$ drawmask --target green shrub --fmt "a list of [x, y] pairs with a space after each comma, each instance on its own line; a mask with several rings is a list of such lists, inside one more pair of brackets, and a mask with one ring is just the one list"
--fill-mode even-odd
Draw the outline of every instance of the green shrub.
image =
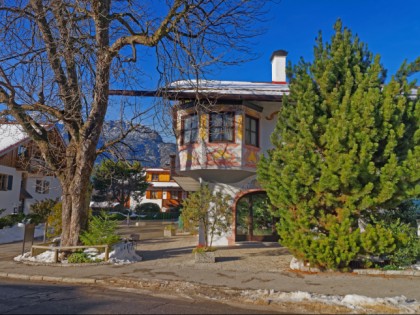
[[105, 212], [103, 210], [99, 216], [92, 216], [89, 222], [89, 226], [87, 231], [82, 232], [80, 236], [81, 242], [85, 245], [111, 245], [116, 243], [121, 239], [116, 233], [118, 223], [110, 219], [110, 216]]
[[144, 203], [136, 206], [135, 208], [135, 212], [138, 213], [159, 213], [161, 210], [158, 204], [147, 202], [149, 203]]
[[412, 200], [402, 202], [400, 205], [390, 209], [382, 209], [378, 211], [371, 211], [367, 213], [368, 215], [367, 217], [365, 216], [364, 220], [369, 223], [377, 222], [381, 220], [388, 224], [394, 223], [399, 219], [401, 223], [405, 223], [409, 225], [414, 228], [418, 227], [416, 221], [418, 212], [420, 215], [420, 204], [419, 204]]
[[68, 263], [91, 263], [98, 262], [101, 260], [99, 259], [91, 259], [88, 255], [87, 253], [81, 252], [76, 252], [69, 255], [68, 259]]
[[410, 265], [414, 263], [420, 259], [420, 241], [417, 235], [417, 231], [408, 224], [400, 223], [398, 221], [390, 225], [390, 228], [392, 231], [396, 241], [396, 248], [393, 252], [388, 255], [390, 265], [401, 267], [405, 267]]
[[361, 246], [365, 254], [380, 256], [387, 255], [395, 251], [396, 247], [396, 241], [393, 234], [392, 230], [381, 221], [374, 225], [370, 224], [367, 225], [364, 232], [361, 235]]
[[47, 222], [49, 228], [47, 232], [47, 237], [50, 238], [60, 236], [62, 231], [62, 203], [58, 201], [53, 207], [48, 217]]
[[30, 208], [30, 212], [26, 217], [26, 219], [31, 219], [31, 223], [39, 224], [42, 223], [46, 222], [48, 220], [48, 216], [52, 213], [53, 209], [57, 202], [57, 200], [49, 199], [43, 199], [45, 200], [38, 201], [31, 205]]
[[218, 249], [215, 247], [208, 247], [201, 245], [199, 245], [195, 247], [192, 251], [192, 253], [201, 253], [210, 252], [214, 252]]
[[177, 220], [180, 215], [180, 213], [172, 213], [164, 212], [160, 212], [158, 213], [148, 213], [144, 214], [147, 216], [139, 218], [142, 220]]
[[109, 220], [114, 220], [112, 221], [118, 220], [116, 221], [126, 220], [127, 218], [127, 216], [121, 213], [111, 213], [113, 214], [108, 214], [108, 216]]
[[25, 216], [23, 213], [20, 213], [16, 214], [10, 214], [0, 218], [0, 229], [4, 228], [5, 227], [11, 227], [24, 220]]
[[[389, 268], [396, 269], [408, 266], [416, 262], [420, 257], [420, 242], [416, 234], [416, 230], [407, 223], [401, 223], [398, 218], [396, 221], [389, 223], [382, 220], [373, 225], [374, 224], [368, 224], [365, 229], [365, 232], [360, 235], [361, 243], [362, 253], [383, 258], [386, 263], [389, 264]], [[367, 267], [373, 263], [367, 263]]]

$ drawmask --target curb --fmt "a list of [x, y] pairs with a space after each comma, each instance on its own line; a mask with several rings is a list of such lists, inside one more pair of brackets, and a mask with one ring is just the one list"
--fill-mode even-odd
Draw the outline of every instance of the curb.
[[356, 269], [352, 272], [361, 275], [380, 275], [399, 276], [411, 276], [420, 277], [420, 270], [385, 270], [365, 269]]
[[[191, 298], [193, 296], [210, 300], [246, 307], [246, 305], [253, 305], [260, 308], [261, 311], [268, 310], [272, 307], [276, 312], [283, 311], [287, 313], [293, 308], [298, 313], [313, 313], [315, 309], [323, 309], [323, 313], [331, 314], [336, 313], [353, 313], [354, 310], [359, 310], [365, 313], [377, 313], [378, 309], [375, 305], [370, 306], [367, 304], [361, 309], [356, 306], [341, 304], [332, 304], [327, 301], [323, 301], [316, 298], [313, 301], [289, 298], [289, 299], [282, 298], [282, 295], [286, 295], [290, 293], [278, 291], [259, 289], [249, 290], [219, 286], [214, 286], [183, 281], [152, 280], [148, 279], [113, 278], [103, 279], [60, 277], [35, 275], [31, 276], [22, 274], [8, 273], [0, 272], [0, 277], [14, 279], [40, 281], [56, 282], [86, 285], [105, 286], [111, 286], [115, 288], [127, 289], [130, 288], [178, 295]], [[401, 308], [397, 305], [389, 304], [391, 305], [381, 305], [381, 310], [385, 313], [395, 313], [406, 312], [406, 308]], [[420, 309], [420, 304], [416, 302], [410, 309], [410, 313], [417, 313]]]
[[88, 278], [83, 278], [61, 277], [49, 276], [35, 275], [31, 275], [33, 276], [23, 274], [7, 273], [0, 272], [0, 278], [5, 278], [21, 280], [37, 281], [58, 282], [66, 283], [79, 284], [94, 284], [96, 283], [96, 279]]

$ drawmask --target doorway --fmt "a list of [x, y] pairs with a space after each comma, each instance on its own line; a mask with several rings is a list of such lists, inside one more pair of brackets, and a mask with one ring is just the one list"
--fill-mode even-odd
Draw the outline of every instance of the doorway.
[[236, 204], [236, 231], [235, 240], [236, 242], [245, 241], [262, 241], [271, 242], [278, 241], [279, 238], [277, 234], [275, 226], [279, 219], [274, 217], [270, 211], [271, 204], [266, 193], [262, 191], [247, 194], [241, 197]]

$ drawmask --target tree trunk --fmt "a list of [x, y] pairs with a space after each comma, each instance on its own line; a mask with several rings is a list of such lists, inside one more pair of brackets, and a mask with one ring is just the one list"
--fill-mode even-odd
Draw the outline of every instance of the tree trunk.
[[75, 164], [75, 168], [67, 172], [65, 180], [61, 181], [63, 191], [62, 210], [62, 225], [61, 246], [75, 246], [79, 244], [79, 237], [81, 232], [87, 229], [88, 223], [88, 215], [89, 203], [87, 202], [90, 195], [90, 176], [94, 161], [94, 156], [88, 158], [79, 156]]

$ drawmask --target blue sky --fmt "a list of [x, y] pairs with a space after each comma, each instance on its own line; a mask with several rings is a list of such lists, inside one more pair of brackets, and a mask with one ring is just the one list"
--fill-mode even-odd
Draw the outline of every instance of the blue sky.
[[402, 0], [398, 1], [382, 0], [283, 0], [272, 6], [270, 21], [267, 24], [267, 32], [262, 36], [258, 38], [258, 43], [255, 47], [255, 51], [261, 54], [260, 58], [237, 67], [226, 67], [212, 77], [223, 80], [271, 81], [271, 67], [269, 59], [272, 52], [278, 49], [283, 49], [289, 52], [288, 59], [295, 64], [302, 55], [307, 60], [312, 60], [313, 48], [318, 31], [322, 31], [324, 40], [329, 40], [333, 33], [333, 26], [338, 17], [342, 19], [343, 25], [351, 29], [353, 34], [357, 34], [363, 42], [367, 43], [370, 51], [381, 56], [382, 63], [388, 71], [388, 75], [394, 74], [405, 59], [412, 61], [420, 55], [420, 0]]
[[[388, 78], [395, 73], [404, 60], [412, 61], [420, 55], [420, 0], [403, 0], [399, 1], [383, 0], [276, 0], [271, 6], [268, 21], [264, 26], [267, 32], [252, 41], [256, 43], [252, 50], [259, 54], [258, 59], [235, 66], [227, 66], [212, 72], [206, 79], [248, 81], [271, 81], [271, 70], [270, 57], [273, 51], [280, 49], [288, 51], [287, 59], [295, 63], [302, 57], [308, 61], [312, 61], [313, 49], [318, 32], [322, 31], [324, 41], [330, 39], [333, 33], [333, 25], [339, 17], [342, 21], [344, 26], [350, 28], [354, 34], [358, 35], [363, 42], [367, 44], [370, 51], [381, 56], [382, 63], [388, 71]], [[157, 75], [151, 61], [149, 68], [150, 80], [146, 80], [144, 88], [152, 90], [157, 87]], [[137, 99], [136, 102], [146, 103], [151, 100]], [[166, 140], [173, 141], [172, 137], [162, 134]], [[420, 75], [415, 76], [420, 83]], [[159, 128], [152, 123], [152, 127]]]

